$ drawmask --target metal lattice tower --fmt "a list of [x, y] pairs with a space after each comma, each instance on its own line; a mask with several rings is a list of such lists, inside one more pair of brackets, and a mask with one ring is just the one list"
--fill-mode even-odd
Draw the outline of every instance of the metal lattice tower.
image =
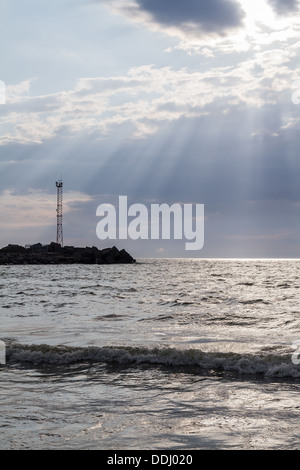
[[56, 243], [60, 244], [63, 248], [63, 235], [62, 216], [63, 216], [62, 203], [63, 184], [62, 180], [60, 180], [56, 182], [57, 192], [57, 234]]

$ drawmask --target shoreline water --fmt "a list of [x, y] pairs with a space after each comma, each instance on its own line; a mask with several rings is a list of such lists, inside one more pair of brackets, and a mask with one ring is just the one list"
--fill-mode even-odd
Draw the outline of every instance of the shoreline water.
[[234, 449], [298, 449], [300, 441], [299, 421], [300, 413], [300, 365], [292, 363], [293, 343], [298, 339], [300, 324], [298, 301], [300, 282], [300, 263], [292, 261], [267, 261], [158, 260], [138, 260], [136, 264], [122, 265], [86, 265], [0, 266], [1, 339], [7, 343], [7, 365], [0, 367], [1, 387], [0, 447], [4, 449], [72, 449], [115, 450]]

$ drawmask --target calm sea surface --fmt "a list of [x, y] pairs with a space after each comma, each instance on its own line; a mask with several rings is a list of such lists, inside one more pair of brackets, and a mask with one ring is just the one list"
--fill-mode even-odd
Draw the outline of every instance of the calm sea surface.
[[7, 266], [0, 266], [0, 340], [6, 344], [6, 364], [0, 365], [0, 449], [153, 449], [300, 449], [300, 368], [296, 343], [300, 343], [300, 260], [208, 260], [162, 259], [157, 260], [139, 260], [135, 265]]

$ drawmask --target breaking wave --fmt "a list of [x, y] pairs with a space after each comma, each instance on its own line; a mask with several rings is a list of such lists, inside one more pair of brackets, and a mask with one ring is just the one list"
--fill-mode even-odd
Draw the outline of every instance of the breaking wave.
[[182, 350], [174, 348], [162, 348], [156, 347], [151, 349], [140, 347], [81, 347], [38, 345], [11, 344], [7, 348], [6, 353], [7, 365], [24, 364], [35, 366], [42, 365], [70, 365], [84, 362], [97, 363], [112, 363], [137, 365], [141, 364], [158, 365], [169, 367], [183, 366], [195, 366], [205, 370], [214, 371], [225, 371], [239, 374], [256, 375], [265, 377], [292, 378], [300, 378], [300, 366], [293, 364], [291, 355], [277, 355], [273, 354], [259, 355], [213, 352], [204, 352], [198, 349], [190, 349]]

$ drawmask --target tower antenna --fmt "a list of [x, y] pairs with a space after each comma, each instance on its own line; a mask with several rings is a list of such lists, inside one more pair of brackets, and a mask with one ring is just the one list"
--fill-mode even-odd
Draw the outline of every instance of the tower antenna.
[[57, 191], [57, 210], [56, 208], [57, 214], [57, 232], [56, 243], [60, 244], [62, 248], [63, 246], [63, 232], [62, 219], [63, 215], [62, 202], [63, 184], [62, 180], [58, 180], [56, 183]]

